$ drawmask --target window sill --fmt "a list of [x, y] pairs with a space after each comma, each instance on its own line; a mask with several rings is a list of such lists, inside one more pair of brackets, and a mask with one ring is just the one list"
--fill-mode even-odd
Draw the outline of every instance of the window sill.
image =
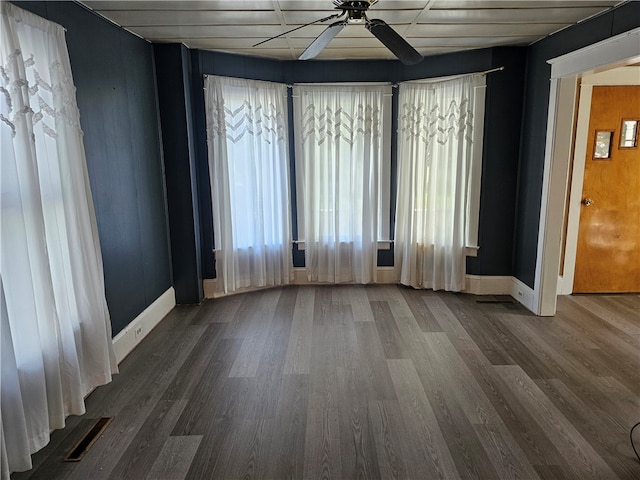
[[[377, 249], [380, 250], [390, 250], [393, 242], [394, 241], [388, 240], [384, 241], [378, 241], [377, 244]], [[298, 250], [300, 251], [304, 251], [305, 249], [305, 241], [299, 240], [297, 241], [293, 241], [292, 243], [298, 246]], [[348, 242], [338, 242], [341, 243], [350, 243]]]
[[[480, 246], [465, 246], [465, 255], [469, 257], [477, 257]], [[378, 241], [377, 246], [378, 250], [390, 250], [393, 242], [392, 240], [386, 240], [384, 241]], [[293, 244], [297, 245], [299, 251], [305, 251], [305, 241], [300, 240], [298, 241], [293, 241]]]
[[477, 257], [479, 248], [481, 247], [477, 246], [466, 246], [465, 249], [465, 255], [468, 257]]

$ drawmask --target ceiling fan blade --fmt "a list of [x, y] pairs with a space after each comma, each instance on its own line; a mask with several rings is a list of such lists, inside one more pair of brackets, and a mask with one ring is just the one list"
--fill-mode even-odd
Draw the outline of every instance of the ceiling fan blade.
[[343, 20], [343, 21], [336, 22], [328, 26], [305, 50], [300, 56], [298, 60], [307, 60], [316, 57], [345, 26], [347, 22]]
[[379, 40], [405, 65], [411, 65], [419, 63], [423, 59], [422, 55], [418, 52], [403, 38], [385, 22], [380, 19], [371, 19], [366, 23], [366, 28]]

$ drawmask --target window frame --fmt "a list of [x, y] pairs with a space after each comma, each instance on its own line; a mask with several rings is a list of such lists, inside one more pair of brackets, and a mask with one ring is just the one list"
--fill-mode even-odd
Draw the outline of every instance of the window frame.
[[474, 106], [473, 110], [474, 118], [473, 148], [472, 163], [470, 170], [470, 176], [467, 207], [467, 221], [465, 225], [466, 247], [466, 252], [467, 256], [477, 256], [477, 252], [480, 248], [479, 239], [480, 206], [481, 196], [482, 172], [486, 97], [486, 75], [482, 75], [485, 80], [483, 84], [474, 87]]
[[297, 123], [295, 119], [301, 115], [301, 97], [299, 87], [311, 86], [346, 87], [369, 86], [388, 86], [390, 91], [383, 93], [382, 138], [382, 162], [378, 185], [379, 197], [378, 214], [379, 218], [378, 229], [377, 250], [389, 249], [393, 241], [392, 221], [393, 215], [391, 198], [392, 182], [391, 184], [392, 168], [393, 98], [396, 90], [394, 85], [388, 82], [342, 82], [340, 83], [299, 83], [293, 84], [292, 98], [293, 102], [293, 138], [296, 169], [295, 174], [296, 196], [291, 198], [296, 205], [297, 236], [293, 241], [300, 251], [304, 251], [306, 242], [305, 227], [305, 202], [301, 177], [298, 173], [298, 163], [302, 155], [302, 144], [295, 129]]

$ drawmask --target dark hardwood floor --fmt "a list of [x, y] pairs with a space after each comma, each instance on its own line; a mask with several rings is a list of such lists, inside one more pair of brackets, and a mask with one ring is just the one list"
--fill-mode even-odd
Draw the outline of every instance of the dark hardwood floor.
[[[557, 316], [550, 318], [535, 317], [518, 304], [486, 302], [487, 298], [386, 286], [305, 286], [266, 290], [208, 301], [200, 306], [179, 306], [129, 355], [112, 383], [93, 392], [87, 400], [87, 415], [70, 418], [66, 429], [54, 433], [51, 444], [34, 457], [34, 470], [12, 476], [13, 480], [34, 479], [346, 479], [366, 478], [403, 479], [639, 479], [640, 467], [629, 444], [629, 428], [640, 419], [640, 295], [560, 297]], [[113, 422], [80, 463], [65, 463], [60, 460], [91, 424], [90, 419], [113, 415]]]

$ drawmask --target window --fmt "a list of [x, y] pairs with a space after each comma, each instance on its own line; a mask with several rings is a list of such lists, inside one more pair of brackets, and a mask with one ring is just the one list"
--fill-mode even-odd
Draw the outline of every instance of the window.
[[482, 127], [484, 119], [484, 93], [485, 77], [481, 75], [468, 75], [457, 78], [405, 83], [400, 86], [398, 131], [398, 186], [395, 249], [395, 266], [402, 283], [420, 288], [444, 289], [458, 291], [465, 288], [466, 247], [477, 247], [478, 213], [482, 148]]
[[472, 93], [473, 103], [472, 116], [473, 114], [472, 127], [472, 153], [469, 168], [469, 179], [467, 183], [468, 188], [466, 202], [466, 218], [465, 229], [467, 250], [471, 249], [475, 250], [479, 249], [478, 236], [481, 182], [484, 133], [485, 102], [486, 92], [486, 75], [476, 75]]
[[0, 412], [0, 477], [9, 478], [9, 472], [26, 470], [31, 467], [30, 455], [46, 445], [53, 429], [62, 428], [67, 415], [84, 413], [84, 397], [95, 387], [109, 382], [117, 369], [111, 339], [111, 326], [105, 297], [102, 260], [88, 179], [77, 104], [63, 28], [7, 2], [1, 2], [0, 86], [0, 236], [0, 328], [2, 372], [0, 382], [2, 408]]
[[348, 281], [367, 282], [374, 281], [377, 264], [377, 241], [389, 239], [390, 146], [391, 124], [391, 85], [299, 85], [294, 90], [294, 113], [296, 137], [296, 170], [299, 236], [305, 243], [306, 265], [309, 279], [335, 282]]
[[209, 164], [213, 203], [214, 235], [219, 286], [225, 293], [242, 288], [287, 284], [292, 274], [288, 156], [286, 85], [224, 77], [210, 76], [205, 80], [206, 94], [207, 134], [209, 154]]

